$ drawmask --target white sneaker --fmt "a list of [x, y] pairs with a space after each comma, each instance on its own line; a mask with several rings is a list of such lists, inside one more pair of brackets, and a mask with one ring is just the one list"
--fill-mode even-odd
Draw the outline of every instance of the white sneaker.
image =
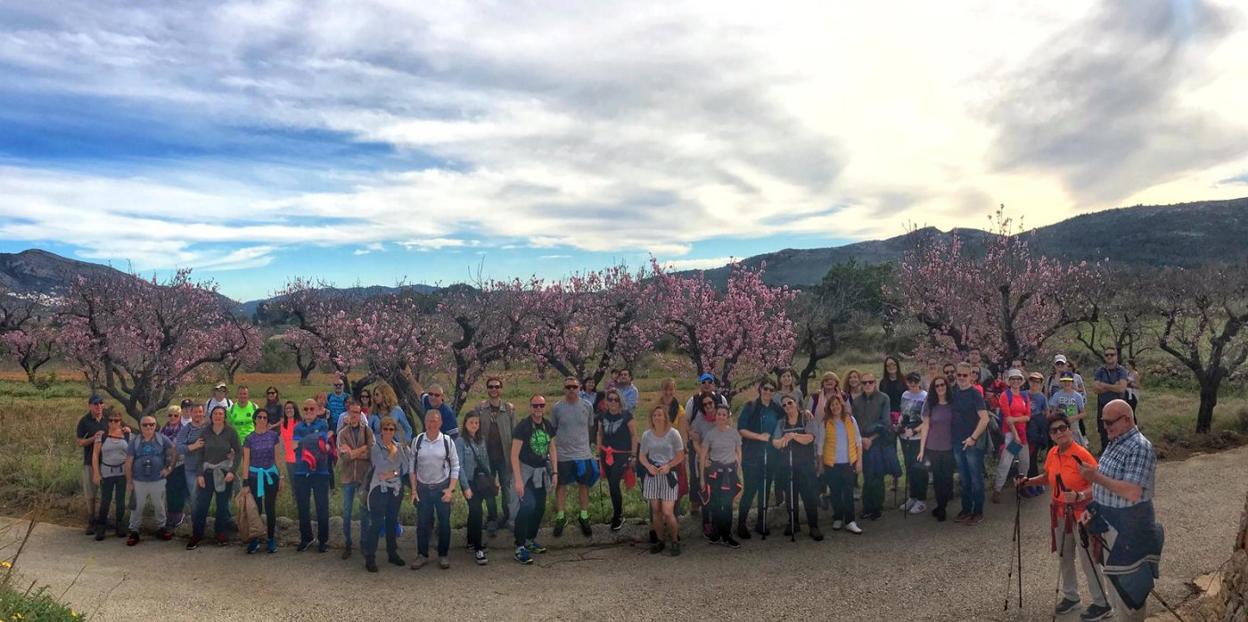
[[863, 531], [854, 521], [850, 521], [845, 527], [847, 531], [856, 535], [859, 535], [863, 533]]
[[912, 514], [921, 514], [927, 511], [927, 507], [924, 501], [916, 501], [909, 511]]
[[910, 510], [917, 501], [917, 500], [912, 498], [908, 498], [905, 502], [898, 507], [899, 510], [904, 512]]
[[832, 525], [832, 529], [835, 530], [840, 530], [842, 529], [844, 525], [843, 521], [839, 520], [835, 520]]

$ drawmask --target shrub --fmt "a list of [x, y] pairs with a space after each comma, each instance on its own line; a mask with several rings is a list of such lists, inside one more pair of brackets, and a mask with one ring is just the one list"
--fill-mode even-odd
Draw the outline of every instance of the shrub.
[[47, 591], [46, 587], [23, 591], [16, 590], [10, 583], [0, 583], [0, 619], [6, 620], [57, 621], [80, 621], [85, 619], [84, 615], [73, 610], [54, 599]]

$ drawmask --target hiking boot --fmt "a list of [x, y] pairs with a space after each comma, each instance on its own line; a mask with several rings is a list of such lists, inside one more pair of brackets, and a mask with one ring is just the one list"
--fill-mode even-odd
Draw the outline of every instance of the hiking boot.
[[529, 565], [533, 563], [532, 557], [526, 547], [522, 546], [516, 548], [513, 558], [519, 563], [523, 565]]
[[269, 538], [267, 541], [267, 545], [266, 547], [267, 553], [272, 554], [276, 553], [278, 548], [278, 543], [276, 538]]
[[197, 550], [200, 540], [200, 538], [193, 536], [188, 542], [185, 548], [189, 551]]
[[134, 546], [139, 543], [140, 539], [140, 534], [136, 531], [130, 531], [126, 542], [127, 546]]
[[1001, 497], [999, 490], [994, 489], [991, 493], [991, 502], [994, 504], [999, 504]]
[[397, 566], [401, 567], [406, 565], [406, 562], [400, 557], [396, 555], [388, 556], [388, 563]]
[[862, 535], [863, 531], [857, 524], [855, 521], [850, 521], [845, 527], [846, 530], [853, 534], [858, 535]]
[[947, 518], [946, 509], [938, 507], [932, 510], [932, 516], [939, 522], [944, 522]]
[[963, 523], [967, 521], [972, 515], [970, 512], [962, 511], [955, 517], [954, 521], [958, 523]]
[[834, 520], [831, 528], [835, 531], [841, 530], [844, 526], [844, 522], [841, 520]]
[[474, 554], [475, 562], [478, 566], [483, 566], [488, 564], [488, 560], [486, 554], [484, 550], [476, 550]]
[[738, 549], [742, 546], [738, 541], [733, 539], [730, 535], [721, 541], [724, 545], [732, 549]]
[[811, 527], [809, 530], [809, 534], [812, 540], [816, 541], [820, 541], [825, 540], [821, 530], [817, 527]]
[[426, 555], [418, 555], [415, 561], [411, 563], [410, 568], [413, 570], [417, 570], [421, 568], [426, 565], [429, 560]]
[[1080, 600], [1074, 600], [1063, 598], [1061, 602], [1059, 602], [1054, 611], [1056, 615], [1062, 615], [1071, 612], [1080, 604]]
[[323, 553], [327, 552], [328, 548], [328, 544], [324, 542], [320, 542], [317, 547], [317, 553]]
[[311, 539], [307, 541], [300, 541], [296, 548], [296, 552], [303, 552], [307, 550], [311, 545], [312, 543]]
[[380, 572], [373, 558], [367, 558], [365, 561], [365, 567], [366, 571], [371, 573], [375, 573]]
[[567, 523], [567, 516], [556, 517], [553, 525], [552, 534], [553, 537], [558, 538], [562, 536], [565, 527]]
[[680, 545], [679, 541], [673, 541], [669, 547], [670, 555], [674, 557], [679, 556], [681, 552]]
[[649, 550], [651, 554], [658, 554], [666, 547], [662, 541], [658, 541], [651, 544]]
[[352, 553], [352, 544], [346, 544], [341, 555], [341, 559], [346, 560], [350, 558]]
[[256, 553], [259, 549], [260, 544], [258, 539], [254, 538], [250, 540], [246, 549], [246, 554], [252, 554]]
[[526, 546], [530, 553], [537, 554], [544, 554], [547, 552], [547, 548], [541, 545], [535, 540], [530, 540]]
[[450, 568], [449, 558], [444, 556], [439, 556], [438, 560], [438, 564], [439, 568], [445, 570]]
[[622, 517], [616, 516], [611, 519], [610, 526], [610, 531], [617, 532], [621, 530], [624, 524], [624, 521]]
[[592, 530], [590, 522], [587, 515], [578, 517], [578, 521], [582, 534], [586, 537], [592, 537]]
[[103, 541], [106, 536], [106, 530], [103, 525], [98, 525], [98, 523], [94, 531], [94, 539], [97, 541]]
[[1111, 607], [1093, 604], [1084, 611], [1080, 617], [1081, 622], [1094, 622], [1106, 619], [1113, 613]]
[[704, 532], [703, 536], [706, 541], [713, 544], [718, 543], [721, 539], [719, 533], [708, 533]]
[[984, 517], [982, 513], [977, 513], [972, 515], [966, 520], [965, 524], [968, 526], [974, 526], [979, 524], [984, 521]]
[[747, 540], [751, 538], [751, 534], [744, 524], [739, 524], [737, 528], [736, 535], [739, 538], [743, 540]]

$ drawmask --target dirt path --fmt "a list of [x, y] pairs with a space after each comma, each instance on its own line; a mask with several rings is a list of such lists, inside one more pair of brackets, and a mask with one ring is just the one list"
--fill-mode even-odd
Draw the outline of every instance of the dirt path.
[[[226, 619], [310, 620], [427, 619], [443, 615], [458, 619], [668, 619], [688, 616], [693, 605], [715, 618], [874, 620], [1050, 619], [1057, 560], [1048, 553], [1046, 504], [1034, 499], [1023, 506], [1025, 611], [1002, 613], [1013, 509], [1010, 505], [990, 506], [988, 521], [975, 528], [894, 513], [864, 525], [868, 533], [857, 537], [836, 531], [824, 542], [751, 539], [739, 552], [692, 542], [680, 558], [650, 556], [644, 548], [631, 546], [553, 551], [528, 568], [511, 562], [505, 534], [496, 539], [490, 567], [474, 567], [461, 547], [452, 551], [452, 570], [383, 568], [380, 575], [365, 574], [359, 558], [341, 562], [336, 554], [296, 553], [289, 547], [274, 555], [245, 556], [240, 547], [206, 547], [187, 553], [181, 544], [146, 541], [131, 550], [115, 537], [98, 544], [72, 528], [39, 524], [17, 566], [23, 579], [47, 584], [75, 607], [101, 620], [181, 620]], [[1188, 596], [1187, 580], [1217, 568], [1227, 557], [1248, 483], [1247, 447], [1159, 466], [1157, 507], [1168, 534], [1159, 590], [1172, 603]], [[16, 529], [10, 529], [0, 544], [0, 557], [12, 556]], [[410, 534], [400, 544], [404, 556], [414, 556]]]

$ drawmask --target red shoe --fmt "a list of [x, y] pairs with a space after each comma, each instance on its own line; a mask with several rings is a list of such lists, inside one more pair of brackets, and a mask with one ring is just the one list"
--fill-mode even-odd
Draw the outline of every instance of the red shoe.
[[163, 541], [170, 541], [173, 537], [173, 531], [166, 529], [164, 529], [159, 532], [158, 537]]
[[214, 535], [218, 546], [226, 546], [228, 543], [226, 535], [223, 533], [218, 533]]
[[972, 514], [967, 520], [965, 524], [969, 526], [974, 526], [980, 524], [984, 519], [983, 514], [977, 514]]
[[140, 540], [140, 534], [136, 531], [130, 531], [126, 542], [127, 546], [135, 546]]

